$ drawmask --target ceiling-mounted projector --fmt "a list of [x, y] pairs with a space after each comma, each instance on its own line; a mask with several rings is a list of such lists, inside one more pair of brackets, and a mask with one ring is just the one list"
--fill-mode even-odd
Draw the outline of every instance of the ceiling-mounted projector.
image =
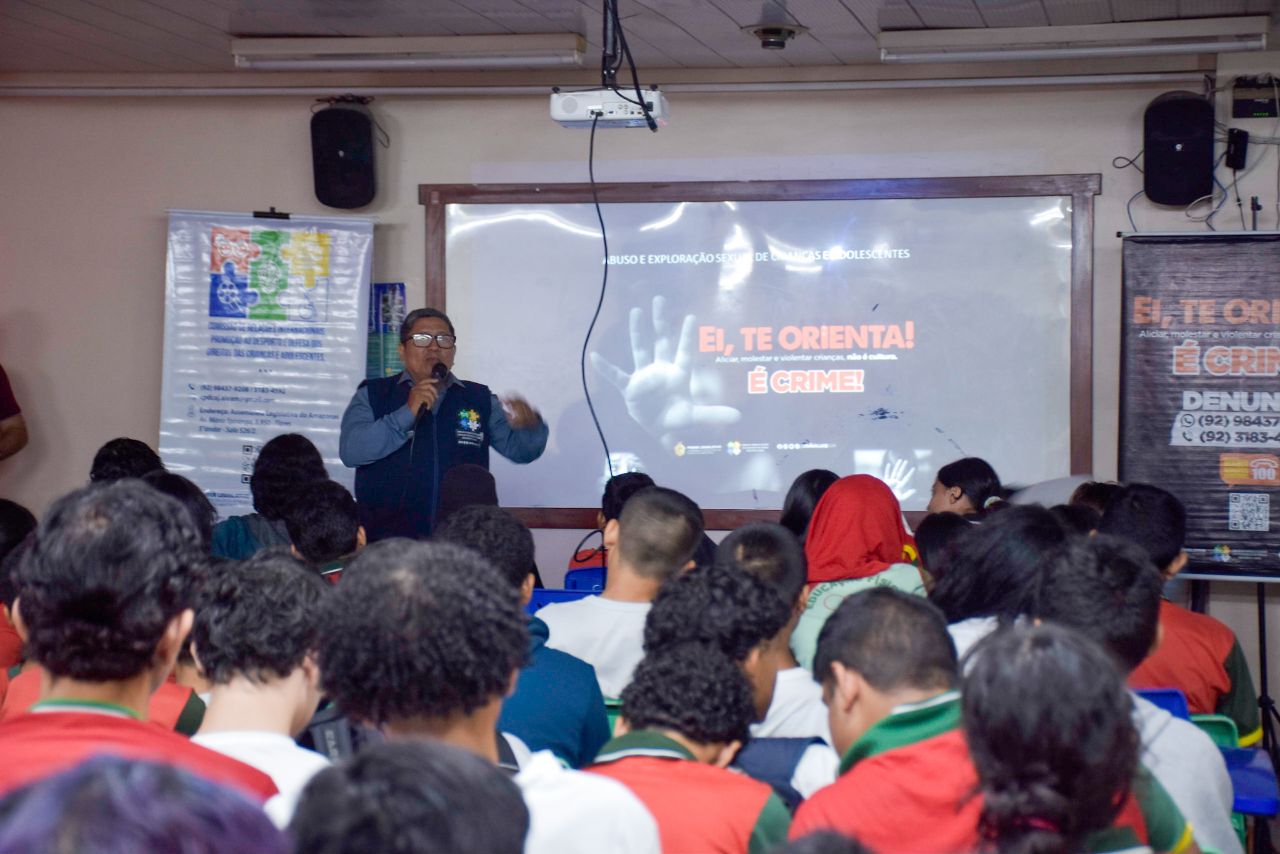
[[[565, 127], [574, 128], [590, 128], [594, 121], [597, 127], [648, 127], [644, 109], [640, 105], [634, 90], [618, 90], [604, 88], [588, 90], [565, 92], [553, 91], [550, 97], [550, 114], [552, 119]], [[666, 125], [668, 116], [667, 102], [664, 95], [656, 88], [642, 91], [643, 101], [657, 126]]]

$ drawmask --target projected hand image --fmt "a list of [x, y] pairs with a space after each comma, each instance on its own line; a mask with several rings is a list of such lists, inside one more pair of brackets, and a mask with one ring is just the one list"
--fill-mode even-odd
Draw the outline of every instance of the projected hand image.
[[692, 391], [692, 361], [695, 348], [695, 317], [691, 313], [685, 316], [677, 336], [667, 316], [665, 298], [657, 295], [652, 302], [652, 320], [646, 323], [643, 308], [635, 307], [628, 313], [634, 369], [630, 375], [594, 351], [589, 354], [593, 367], [621, 392], [628, 412], [637, 424], [668, 446], [679, 438], [681, 432], [694, 428], [711, 428], [732, 425], [740, 419], [741, 413], [734, 407], [696, 403]]
[[909, 486], [916, 472], [916, 468], [910, 465], [907, 460], [889, 454], [886, 457], [881, 479], [889, 486], [900, 503], [915, 495], [917, 490]]

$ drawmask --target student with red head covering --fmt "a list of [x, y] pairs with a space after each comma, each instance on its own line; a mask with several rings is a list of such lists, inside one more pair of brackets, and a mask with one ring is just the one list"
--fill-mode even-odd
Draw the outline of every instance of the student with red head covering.
[[805, 544], [809, 589], [804, 610], [792, 635], [791, 645], [797, 661], [811, 670], [819, 632], [824, 623], [846, 597], [869, 587], [887, 586], [918, 595], [925, 595], [922, 577], [914, 563], [918, 557], [915, 542], [906, 529], [899, 503], [888, 485], [871, 475], [853, 475], [839, 479], [827, 489], [814, 510]]

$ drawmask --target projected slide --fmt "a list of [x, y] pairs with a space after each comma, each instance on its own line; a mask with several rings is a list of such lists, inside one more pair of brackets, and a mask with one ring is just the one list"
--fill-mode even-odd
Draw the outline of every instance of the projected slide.
[[[971, 454], [989, 459], [1006, 481], [1027, 483], [1067, 474], [1071, 224], [1070, 197], [964, 199], [605, 204], [610, 260], [607, 292], [588, 354], [587, 382], [617, 470], [642, 470], [711, 508], [777, 509], [793, 477], [810, 468], [876, 475], [889, 481], [908, 509], [923, 509], [938, 466]], [[527, 396], [551, 424], [552, 439], [544, 458], [527, 467], [493, 459], [501, 497], [510, 506], [595, 506], [605, 475], [605, 459], [582, 392], [578, 360], [604, 272], [599, 226], [591, 204], [522, 205], [449, 204], [446, 229], [448, 306], [459, 328], [458, 374]]]

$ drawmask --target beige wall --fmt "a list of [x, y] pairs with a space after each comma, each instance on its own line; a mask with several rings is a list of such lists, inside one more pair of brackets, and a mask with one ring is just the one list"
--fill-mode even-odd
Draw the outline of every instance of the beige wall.
[[[41, 510], [51, 498], [84, 481], [95, 447], [116, 434], [157, 441], [162, 327], [166, 208], [321, 210], [312, 197], [308, 132], [309, 98], [0, 99], [0, 358], [13, 380], [33, 435], [29, 449], [0, 465], [0, 494]], [[1143, 107], [1168, 84], [1106, 88], [944, 90], [672, 96], [672, 124], [655, 135], [642, 131], [604, 132], [597, 138], [597, 179], [611, 181], [954, 176], [1098, 172], [1103, 178], [1095, 231], [1095, 473], [1108, 478], [1115, 474], [1120, 230], [1128, 230], [1124, 202], [1142, 185], [1135, 169], [1113, 170], [1111, 158], [1139, 151]], [[393, 141], [390, 150], [379, 150], [379, 197], [367, 213], [378, 217], [375, 281], [403, 280], [420, 299], [423, 279], [423, 215], [415, 191], [420, 182], [585, 181], [587, 133], [559, 128], [548, 120], [545, 96], [441, 99], [382, 98], [374, 108]], [[1212, 610], [1251, 637], [1252, 617], [1247, 588], [1218, 585]], [[1275, 227], [1275, 162], [1271, 160], [1248, 177], [1241, 194], [1263, 196], [1265, 228]], [[1182, 213], [1136, 202], [1133, 214], [1141, 230], [1192, 230]], [[539, 536], [543, 566], [559, 567], [577, 532]], [[1231, 66], [1233, 72], [1275, 65], [1276, 54]], [[1233, 206], [1218, 217], [1223, 228], [1237, 221]], [[1270, 131], [1270, 122], [1252, 122], [1250, 130]]]

